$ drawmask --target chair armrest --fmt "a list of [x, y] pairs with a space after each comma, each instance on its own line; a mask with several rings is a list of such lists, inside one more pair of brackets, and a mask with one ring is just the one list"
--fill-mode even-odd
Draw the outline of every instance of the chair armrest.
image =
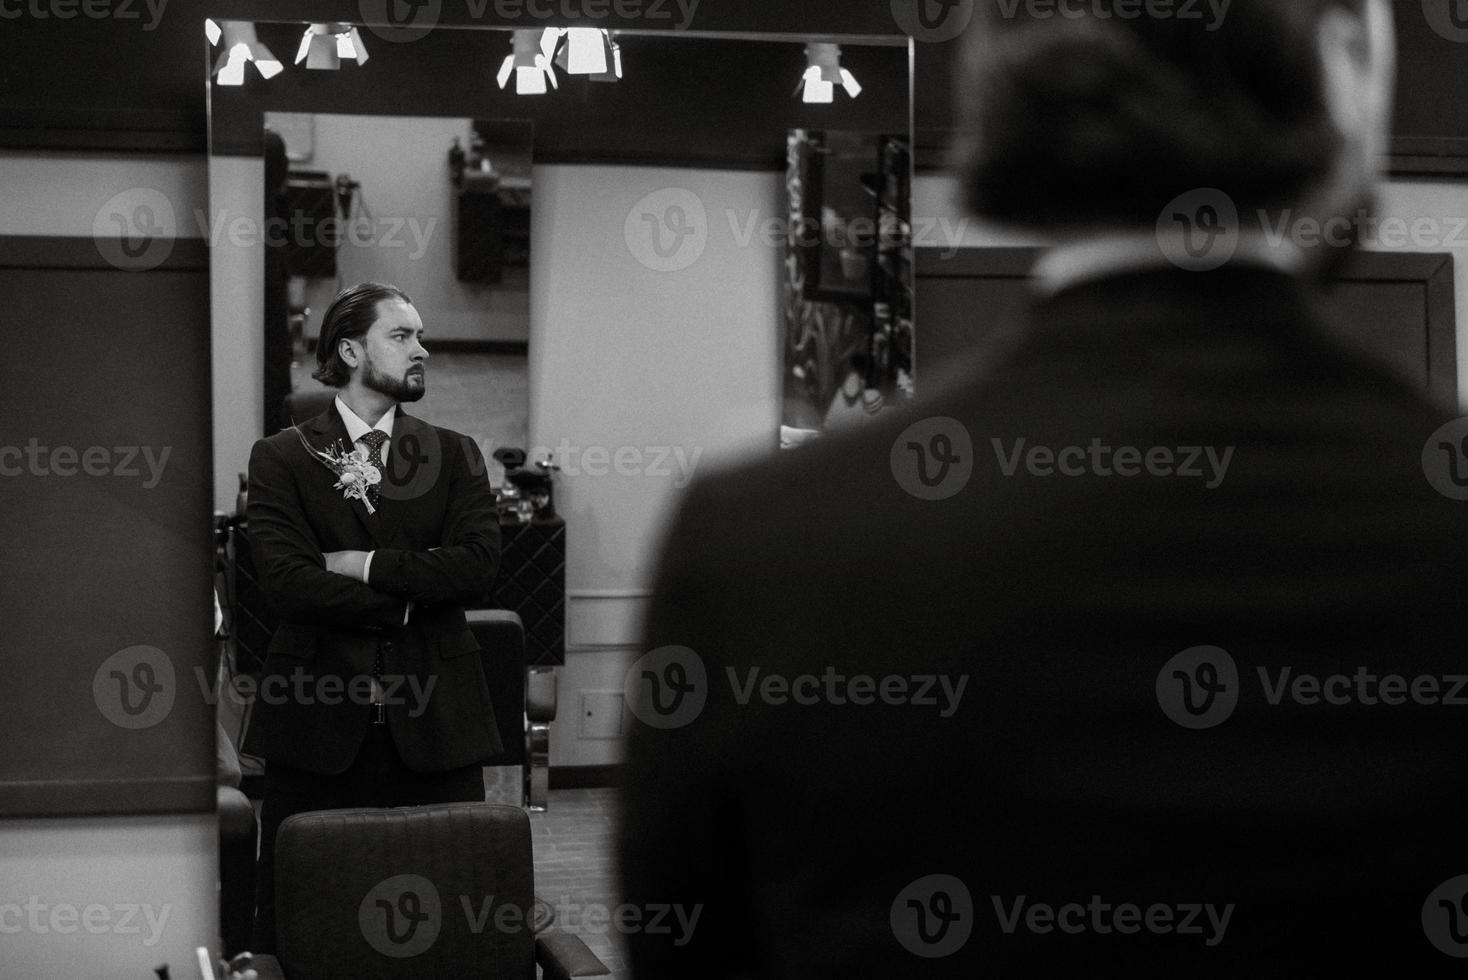
[[226, 786], [217, 786], [216, 802], [220, 840], [240, 840], [253, 838], [256, 831], [256, 819], [255, 812], [248, 798], [240, 790]]
[[280, 964], [275, 955], [258, 955], [253, 957], [249, 965], [256, 971], [258, 980], [286, 980]]
[[[542, 967], [544, 980], [566, 980], [576, 977], [608, 975], [611, 971], [591, 951], [579, 937], [566, 933], [549, 930], [536, 937], [536, 961]], [[261, 973], [261, 980], [266, 978]]]

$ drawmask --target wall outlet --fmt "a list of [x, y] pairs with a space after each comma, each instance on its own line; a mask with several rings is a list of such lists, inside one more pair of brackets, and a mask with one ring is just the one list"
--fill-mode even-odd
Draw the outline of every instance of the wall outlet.
[[581, 739], [615, 739], [624, 737], [626, 708], [624, 692], [620, 691], [583, 691], [580, 698], [580, 711], [577, 736]]

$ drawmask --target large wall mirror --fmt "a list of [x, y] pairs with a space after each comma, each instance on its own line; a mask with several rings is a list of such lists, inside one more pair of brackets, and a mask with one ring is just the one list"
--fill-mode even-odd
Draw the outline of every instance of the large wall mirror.
[[[365, 63], [341, 55], [332, 69], [292, 63], [308, 24], [261, 21], [248, 26], [284, 67], [268, 79], [248, 63], [234, 85], [210, 82], [210, 225], [224, 230], [211, 244], [215, 507], [231, 513], [253, 441], [313, 408], [312, 346], [321, 313], [339, 286], [380, 278], [406, 288], [424, 317], [428, 351], [428, 395], [409, 412], [470, 435], [486, 450], [517, 445], [555, 461], [555, 510], [565, 522], [560, 637], [529, 637], [532, 663], [556, 665], [566, 727], [551, 739], [551, 766], [592, 767], [618, 762], [617, 739], [583, 735], [575, 723], [580, 694], [616, 689], [636, 638], [661, 532], [680, 491], [698, 471], [742, 452], [778, 452], [782, 427], [820, 429], [857, 360], [862, 401], [847, 414], [866, 415], [870, 394], [896, 398], [913, 362], [910, 295], [898, 296], [901, 263], [884, 251], [883, 222], [906, 192], [911, 126], [912, 45], [907, 37], [613, 30], [622, 76], [592, 78], [555, 67], [557, 85], [543, 94], [520, 93], [515, 75], [498, 84], [505, 59], [542, 32], [460, 24], [408, 39], [362, 26]], [[268, 205], [283, 193], [287, 208], [341, 221], [342, 244], [329, 256], [273, 250], [228, 229], [262, 227]], [[785, 234], [801, 215], [843, 237], [803, 258]], [[834, 64], [859, 84], [808, 85], [808, 72]], [[820, 187], [804, 195], [814, 152], [830, 150]], [[502, 581], [530, 561], [508, 535]], [[863, 312], [821, 317], [808, 309], [841, 302]], [[802, 282], [824, 259], [824, 292]], [[792, 391], [813, 407], [791, 420]], [[309, 406], [294, 414], [283, 406], [286, 393]], [[855, 249], [851, 229], [867, 229]]]

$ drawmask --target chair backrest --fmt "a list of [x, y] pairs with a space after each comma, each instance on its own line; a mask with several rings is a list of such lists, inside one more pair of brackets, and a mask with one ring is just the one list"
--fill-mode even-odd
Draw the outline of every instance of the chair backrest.
[[467, 622], [481, 648], [485, 675], [504, 751], [500, 755], [484, 763], [490, 766], [523, 766], [527, 763], [525, 725], [526, 701], [526, 647], [524, 627], [518, 614], [509, 610], [493, 609], [476, 609], [467, 611]]
[[330, 810], [296, 814], [282, 823], [276, 845], [278, 959], [287, 978], [360, 977], [420, 978], [458, 976], [525, 980], [534, 976], [534, 886], [529, 816], [520, 808], [482, 802], [398, 808]]

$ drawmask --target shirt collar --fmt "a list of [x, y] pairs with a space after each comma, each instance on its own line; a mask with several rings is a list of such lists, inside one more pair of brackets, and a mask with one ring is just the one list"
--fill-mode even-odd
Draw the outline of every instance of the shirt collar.
[[382, 432], [391, 440], [396, 413], [396, 406], [391, 407], [378, 422], [375, 426], [369, 426], [347, 406], [343, 399], [338, 395], [335, 399], [335, 406], [344, 423], [351, 441], [355, 444], [368, 432], [374, 429]]
[[[1086, 238], [1053, 248], [1040, 259], [1033, 270], [1037, 288], [1043, 295], [1052, 296], [1075, 285], [1128, 273], [1185, 268], [1169, 258], [1156, 234], [1143, 232], [1102, 235]], [[1271, 246], [1262, 233], [1241, 235], [1227, 264], [1236, 266], [1247, 265], [1267, 268], [1290, 274], [1298, 272], [1300, 256], [1297, 251], [1286, 246]]]

